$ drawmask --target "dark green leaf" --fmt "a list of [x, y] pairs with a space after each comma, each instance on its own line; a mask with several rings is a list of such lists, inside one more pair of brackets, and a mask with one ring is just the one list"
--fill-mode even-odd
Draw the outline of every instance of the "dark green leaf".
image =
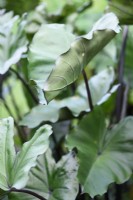
[[[72, 115], [76, 117], [80, 115], [81, 112], [86, 111], [86, 112], [90, 111], [90, 109], [88, 103], [87, 95], [85, 85], [84, 83], [80, 83], [82, 84], [78, 86], [76, 93], [78, 93], [76, 95], [71, 97], [65, 98], [62, 100], [54, 100], [47, 105], [39, 105], [33, 108], [30, 113], [26, 115], [20, 123], [20, 125], [27, 126], [31, 128], [37, 127], [39, 125], [43, 122], [45, 122], [49, 121], [54, 123], [58, 121], [60, 118], [60, 113], [62, 108], [63, 110], [66, 106], [72, 113]], [[94, 105], [98, 104], [99, 105], [103, 103], [108, 100], [108, 99], [111, 95], [113, 93], [117, 90], [118, 86], [119, 85], [114, 86], [110, 91], [110, 87], [114, 80], [114, 71], [111, 67], [107, 69], [92, 77], [89, 82], [91, 92], [92, 96], [93, 104]]]
[[133, 141], [133, 128], [132, 130], [133, 117], [128, 117], [123, 120], [117, 125], [116, 125], [110, 130], [106, 129], [105, 119], [103, 114], [100, 110], [96, 109], [82, 119], [79, 125], [76, 129], [72, 131], [67, 140], [67, 145], [70, 149], [77, 146], [78, 152], [79, 164], [80, 164], [78, 176], [81, 184], [83, 185], [83, 192], [88, 193], [93, 197], [96, 195], [101, 195], [106, 192], [108, 187], [110, 183], [115, 182], [119, 184], [124, 182], [128, 180], [132, 173], [132, 169], [133, 165], [132, 161], [133, 159], [133, 147], [132, 149]]
[[129, 25], [133, 24], [133, 1], [131, 0], [113, 0], [109, 1], [110, 10], [109, 8], [109, 10], [113, 12], [117, 15], [119, 19], [121, 24], [131, 24]]
[[[8, 199], [6, 200], [37, 200], [39, 199], [31, 195], [23, 193], [11, 193], [8, 195]], [[1, 199], [4, 200], [6, 199]]]
[[[55, 66], [51, 73], [46, 82], [42, 84], [35, 79], [35, 80], [34, 84], [41, 88], [44, 92], [45, 97], [48, 102], [51, 100], [60, 93], [60, 91], [70, 84], [74, 82], [77, 79], [84, 68], [88, 63], [120, 30], [120, 26], [119, 28], [118, 23], [119, 23], [117, 18], [113, 13], [109, 13], [102, 17], [94, 26], [90, 32], [86, 35], [79, 37], [70, 44], [70, 40], [67, 39], [67, 43], [68, 44], [67, 48], [63, 49], [66, 51], [62, 51], [62, 45], [57, 48], [61, 50], [60, 51], [58, 55], [58, 59], [57, 57], [50, 56], [52, 57], [52, 64], [51, 69], [53, 66], [53, 61], [55, 64]], [[42, 53], [47, 55], [51, 54], [52, 49], [54, 49], [56, 43], [56, 49], [57, 47], [57, 41], [59, 45], [61, 43], [58, 41], [64, 41], [64, 39], [68, 36], [64, 35], [58, 36], [59, 34], [60, 27], [56, 26], [56, 30], [53, 30], [54, 37], [49, 37], [49, 41], [47, 38], [47, 44], [49, 47]], [[45, 66], [45, 59], [43, 59], [43, 62], [41, 68]], [[47, 59], [47, 63], [51, 63], [51, 59]], [[44, 47], [45, 43], [42, 43]], [[41, 50], [40, 46], [39, 44], [39, 49]], [[37, 55], [35, 53], [34, 57]], [[62, 37], [61, 38], [61, 40], [58, 38]], [[46, 69], [47, 69], [47, 65], [46, 64]], [[38, 37], [38, 41], [40, 37]], [[65, 44], [65, 42], [62, 43]]]
[[43, 25], [35, 35], [32, 42], [30, 46], [30, 49], [28, 57], [29, 63], [29, 71], [30, 79], [33, 79], [38, 81], [44, 84], [44, 82], [48, 77], [50, 73], [53, 68], [55, 61], [59, 56], [61, 54], [67, 52], [70, 47], [71, 42], [75, 39], [74, 35], [69, 32], [64, 25], [56, 24], [52, 24], [48, 25]]

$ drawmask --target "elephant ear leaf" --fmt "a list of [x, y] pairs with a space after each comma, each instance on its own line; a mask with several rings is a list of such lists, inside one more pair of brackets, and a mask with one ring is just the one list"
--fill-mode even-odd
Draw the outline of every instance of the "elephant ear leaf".
[[43, 25], [35, 35], [30, 46], [28, 57], [29, 63], [29, 76], [31, 80], [34, 80], [40, 83], [44, 84], [52, 70], [56, 60], [62, 53], [64, 53], [69, 50], [71, 43], [75, 38], [75, 37], [71, 32], [66, 29], [65, 25], [61, 24], [49, 24], [47, 25]]
[[14, 162], [16, 154], [15, 151], [14, 143], [13, 138], [14, 135], [13, 130], [14, 126], [13, 124], [13, 120], [10, 116], [9, 118], [1, 119], [0, 122], [0, 187], [1, 189], [6, 191], [9, 188], [8, 183], [10, 182], [9, 178], [10, 176], [10, 172]]
[[13, 64], [15, 64], [21, 59], [23, 54], [27, 51], [27, 47], [28, 43], [24, 29], [25, 29], [25, 21], [23, 17], [21, 18], [18, 16], [14, 16], [13, 18], [13, 13], [11, 12], [7, 13], [4, 13], [0, 14], [0, 74], [5, 74]]
[[34, 167], [37, 163], [36, 161], [38, 157], [38, 156], [46, 152], [49, 146], [49, 137], [52, 133], [52, 128], [51, 126], [46, 124], [38, 129], [30, 140], [23, 145], [21, 151], [16, 154], [14, 145], [14, 141], [13, 138], [14, 134], [13, 130], [14, 130], [13, 118], [9, 117], [10, 118], [1, 119], [0, 122], [0, 175], [0, 199], [6, 197], [11, 189], [15, 188], [18, 189], [22, 189], [27, 184], [29, 177], [29, 172], [33, 166]]
[[56, 61], [54, 69], [53, 69], [43, 87], [45, 98], [47, 102], [51, 101], [52, 99], [60, 93], [62, 89], [74, 82], [79, 76], [82, 71], [87, 65], [90, 60], [120, 31], [120, 27], [118, 25], [118, 20], [116, 16], [112, 13], [109, 13], [105, 15], [97, 22], [89, 33], [83, 36], [78, 37], [71, 43], [70, 48], [69, 50], [64, 53], [60, 55]]
[[25, 143], [24, 144], [21, 150], [17, 155], [13, 166], [11, 172], [11, 184], [13, 188], [20, 189], [24, 187], [26, 185], [29, 178], [28, 174], [29, 174], [30, 169], [36, 165], [36, 161], [38, 156], [44, 153], [45, 153], [49, 146], [49, 137], [52, 133], [52, 131], [51, 126], [46, 124], [38, 129], [35, 133], [31, 140]]
[[[78, 187], [77, 172], [78, 168], [77, 161], [75, 157], [75, 153], [73, 151], [68, 154], [64, 156], [56, 163], [52, 156], [52, 155], [50, 148], [44, 156], [40, 156], [37, 167], [32, 170], [30, 176], [31, 174], [31, 179], [30, 179], [28, 187], [34, 191], [38, 191], [39, 194], [43, 196], [48, 200], [53, 200], [51, 199], [58, 200], [58, 199], [69, 200], [67, 199], [75, 200], [76, 197], [78, 192]], [[33, 186], [34, 181], [38, 184], [34, 185]]]
[[98, 195], [102, 195], [106, 192], [108, 187], [111, 183], [115, 182], [119, 184], [123, 183], [128, 180], [132, 173], [132, 169], [133, 165], [132, 161], [133, 159], [133, 151], [132, 147], [133, 141], [133, 128], [132, 130], [133, 117], [127, 117], [121, 121], [110, 130], [107, 130], [105, 121], [105, 117], [100, 109], [94, 109], [94, 111], [84, 117], [80, 122], [77, 128], [75, 128], [67, 138], [67, 146], [71, 149], [77, 147], [78, 151], [79, 165], [79, 170], [78, 174], [79, 180], [83, 187], [83, 192], [89, 193], [91, 197]]
[[[56, 163], [52, 155], [52, 153], [50, 149], [48, 149], [48, 150], [45, 154], [40, 156], [38, 159], [37, 166], [31, 170], [30, 174], [30, 178], [26, 188], [33, 192], [35, 192], [39, 195], [44, 197], [47, 200], [69, 200], [67, 199], [75, 200], [76, 197], [78, 192], [78, 187], [79, 187], [77, 178], [77, 174], [78, 166], [77, 161], [75, 157], [75, 153], [73, 151], [68, 154], [64, 156]], [[21, 195], [17, 193], [11, 193], [10, 196], [10, 200], [38, 200], [35, 198], [27, 194]]]

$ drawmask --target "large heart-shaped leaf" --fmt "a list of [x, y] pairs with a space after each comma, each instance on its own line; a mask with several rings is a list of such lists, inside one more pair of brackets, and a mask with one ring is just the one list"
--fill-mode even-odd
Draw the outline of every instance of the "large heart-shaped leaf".
[[31, 168], [35, 166], [37, 157], [42, 154], [48, 149], [49, 143], [49, 137], [52, 133], [50, 125], [45, 125], [38, 129], [32, 139], [24, 144], [21, 151], [16, 155], [13, 140], [13, 120], [10, 116], [9, 118], [0, 120], [0, 162], [1, 160], [0, 169], [0, 188], [4, 191], [9, 191], [13, 187], [17, 189], [20, 189], [24, 187], [27, 183], [29, 177], [28, 174]]
[[133, 121], [133, 117], [128, 117], [124, 119], [118, 124], [114, 126], [111, 130], [107, 130], [104, 116], [101, 110], [97, 109], [83, 118], [80, 122], [77, 128], [73, 130], [67, 139], [67, 145], [70, 149], [76, 146], [78, 150], [79, 166], [79, 171], [78, 176], [81, 183], [83, 187], [83, 192], [89, 193], [92, 198], [96, 195], [101, 195], [106, 192], [108, 187], [110, 183], [115, 182], [119, 184], [124, 182], [128, 180], [132, 173], [133, 165], [133, 131], [132, 127]]
[[30, 46], [28, 57], [29, 63], [29, 73], [30, 79], [36, 80], [43, 83], [48, 77], [53, 68], [55, 61], [59, 56], [61, 54], [67, 52], [70, 47], [71, 42], [74, 40], [75, 36], [67, 30], [65, 26], [60, 24], [52, 24], [48, 25], [43, 25], [35, 35], [32, 42]]
[[[62, 100], [54, 100], [47, 105], [39, 105], [33, 108], [23, 119], [20, 123], [20, 125], [27, 126], [31, 128], [37, 127], [39, 125], [43, 122], [45, 122], [49, 121], [53, 123], [57, 122], [60, 118], [63, 111], [66, 107], [71, 111], [73, 116], [76, 117], [80, 115], [80, 113], [84, 111], [89, 112], [90, 110], [88, 103], [86, 88], [84, 83], [81, 83], [78, 87], [76, 93], [76, 95], [71, 97], [65, 98]], [[111, 90], [110, 87], [113, 82], [115, 77], [113, 68], [109, 67], [111, 68], [106, 69], [94, 76], [89, 80], [90, 89], [92, 95], [93, 105], [99, 105], [103, 103], [108, 100], [108, 99], [114, 91], [115, 92], [118, 87], [118, 85], [114, 86]]]
[[6, 73], [9, 68], [10, 67], [14, 64], [16, 64], [20, 59], [23, 53], [25, 53], [27, 50], [27, 41], [26, 36], [24, 32], [25, 21], [17, 16], [13, 17], [11, 12], [8, 14], [4, 14], [1, 16], [0, 25], [0, 74], [2, 74]]
[[125, 25], [129, 24], [132, 25], [133, 23], [133, 2], [130, 0], [110, 0], [109, 3], [109, 8], [110, 8], [109, 10], [115, 13], [118, 17], [121, 24], [127, 24]]
[[[65, 200], [69, 200], [67, 199], [75, 200], [76, 197], [78, 192], [78, 182], [76, 177], [77, 175], [77, 168], [78, 170], [77, 162], [75, 158], [75, 154], [76, 153], [72, 152], [67, 155], [63, 156], [61, 160], [57, 163], [56, 164], [49, 149], [46, 154], [42, 156], [39, 157], [37, 167], [32, 170], [30, 174], [30, 179], [28, 184], [26, 188], [39, 194], [48, 200], [60, 200], [58, 199]], [[11, 194], [10, 196], [11, 200], [22, 200], [27, 199], [32, 200], [37, 199], [33, 197], [28, 195], [21, 196], [18, 194]]]
[[[118, 23], [119, 23], [117, 18], [113, 13], [109, 13], [104, 16], [97, 22], [89, 33], [83, 36], [77, 37], [70, 45], [70, 41], [71, 40], [67, 39], [68, 49], [64, 48], [62, 52], [62, 45], [57, 48], [61, 50], [59, 51], [58, 58], [56, 57], [52, 57], [53, 60], [54, 58], [55, 65], [46, 82], [42, 84], [36, 80], [35, 79], [34, 84], [41, 88], [43, 90], [44, 90], [45, 97], [47, 101], [48, 102], [60, 93], [61, 90], [67, 86], [75, 81], [79, 76], [81, 72], [88, 63], [120, 30], [120, 26], [119, 28]], [[52, 49], [55, 49], [57, 42], [55, 41], [60, 41], [60, 39], [59, 34], [60, 30], [56, 24], [55, 26], [55, 30], [52, 28], [50, 31], [54, 37], [48, 37], [47, 40], [47, 46], [50, 46], [42, 53], [47, 55], [47, 54], [51, 53]], [[65, 37], [69, 38], [65, 35], [61, 35], [61, 42], [64, 37], [63, 41], [64, 39], [63, 45], [65, 45], [66, 41]], [[42, 66], [44, 67], [45, 63], [45, 59], [43, 59], [43, 63]], [[47, 63], [51, 63], [51, 59], [49, 60], [48, 58]], [[45, 45], [45, 43], [43, 44], [41, 45]], [[47, 70], [47, 66], [46, 64], [46, 68]], [[57, 43], [60, 44], [60, 42]], [[38, 39], [39, 41], [39, 36]], [[38, 54], [34, 55], [35, 56]], [[53, 61], [52, 64], [53, 66]]]

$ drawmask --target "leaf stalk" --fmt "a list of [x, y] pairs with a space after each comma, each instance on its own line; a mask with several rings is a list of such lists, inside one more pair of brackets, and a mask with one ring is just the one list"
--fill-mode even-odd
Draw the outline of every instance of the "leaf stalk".
[[[121, 111], [127, 109], [125, 108], [126, 104], [124, 103], [123, 102], [123, 98], [124, 94], [123, 96], [124, 86], [125, 85], [124, 82], [123, 78], [124, 76], [124, 72], [125, 56], [126, 47], [128, 35], [128, 26], [124, 26], [123, 36], [123, 40], [121, 48], [119, 61], [118, 66], [118, 81], [120, 84], [120, 86], [118, 90], [116, 104], [116, 119], [118, 123], [122, 118], [123, 116], [123, 111]], [[124, 109], [123, 107], [124, 105]]]
[[91, 92], [89, 87], [88, 80], [85, 70], [83, 69], [82, 73], [83, 75], [84, 80], [86, 88], [88, 100], [89, 105], [91, 112], [93, 109], [93, 105], [92, 101]]
[[33, 196], [41, 200], [47, 200], [45, 198], [34, 192], [26, 189], [20, 189], [12, 188], [11, 187], [10, 192], [23, 193], [25, 193]]
[[17, 71], [12, 68], [10, 68], [10, 71], [14, 73], [17, 77], [23, 84], [29, 93], [36, 104], [38, 104], [38, 100], [32, 91], [28, 84], [23, 78], [22, 76], [21, 78], [21, 76]]

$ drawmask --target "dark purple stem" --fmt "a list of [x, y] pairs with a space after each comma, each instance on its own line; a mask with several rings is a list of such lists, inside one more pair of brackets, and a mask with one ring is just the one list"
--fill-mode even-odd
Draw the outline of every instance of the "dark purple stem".
[[47, 200], [45, 198], [34, 192], [26, 189], [21, 189], [11, 188], [10, 192], [23, 193], [25, 193], [33, 196], [41, 200]]
[[89, 105], [91, 112], [93, 110], [93, 106], [91, 94], [88, 82], [88, 80], [85, 70], [83, 70], [82, 73], [83, 75], [86, 88], [88, 100]]
[[118, 82], [120, 83], [120, 87], [119, 87], [117, 95], [116, 110], [116, 116], [117, 122], [119, 122], [121, 118], [121, 112], [123, 104], [124, 106], [126, 105], [124, 104], [123, 103], [123, 98], [124, 84], [124, 79], [123, 81], [124, 73], [124, 69], [125, 57], [125, 53], [127, 41], [128, 35], [128, 26], [126, 26], [124, 27], [123, 36], [123, 40], [120, 53], [120, 57], [118, 65]]

